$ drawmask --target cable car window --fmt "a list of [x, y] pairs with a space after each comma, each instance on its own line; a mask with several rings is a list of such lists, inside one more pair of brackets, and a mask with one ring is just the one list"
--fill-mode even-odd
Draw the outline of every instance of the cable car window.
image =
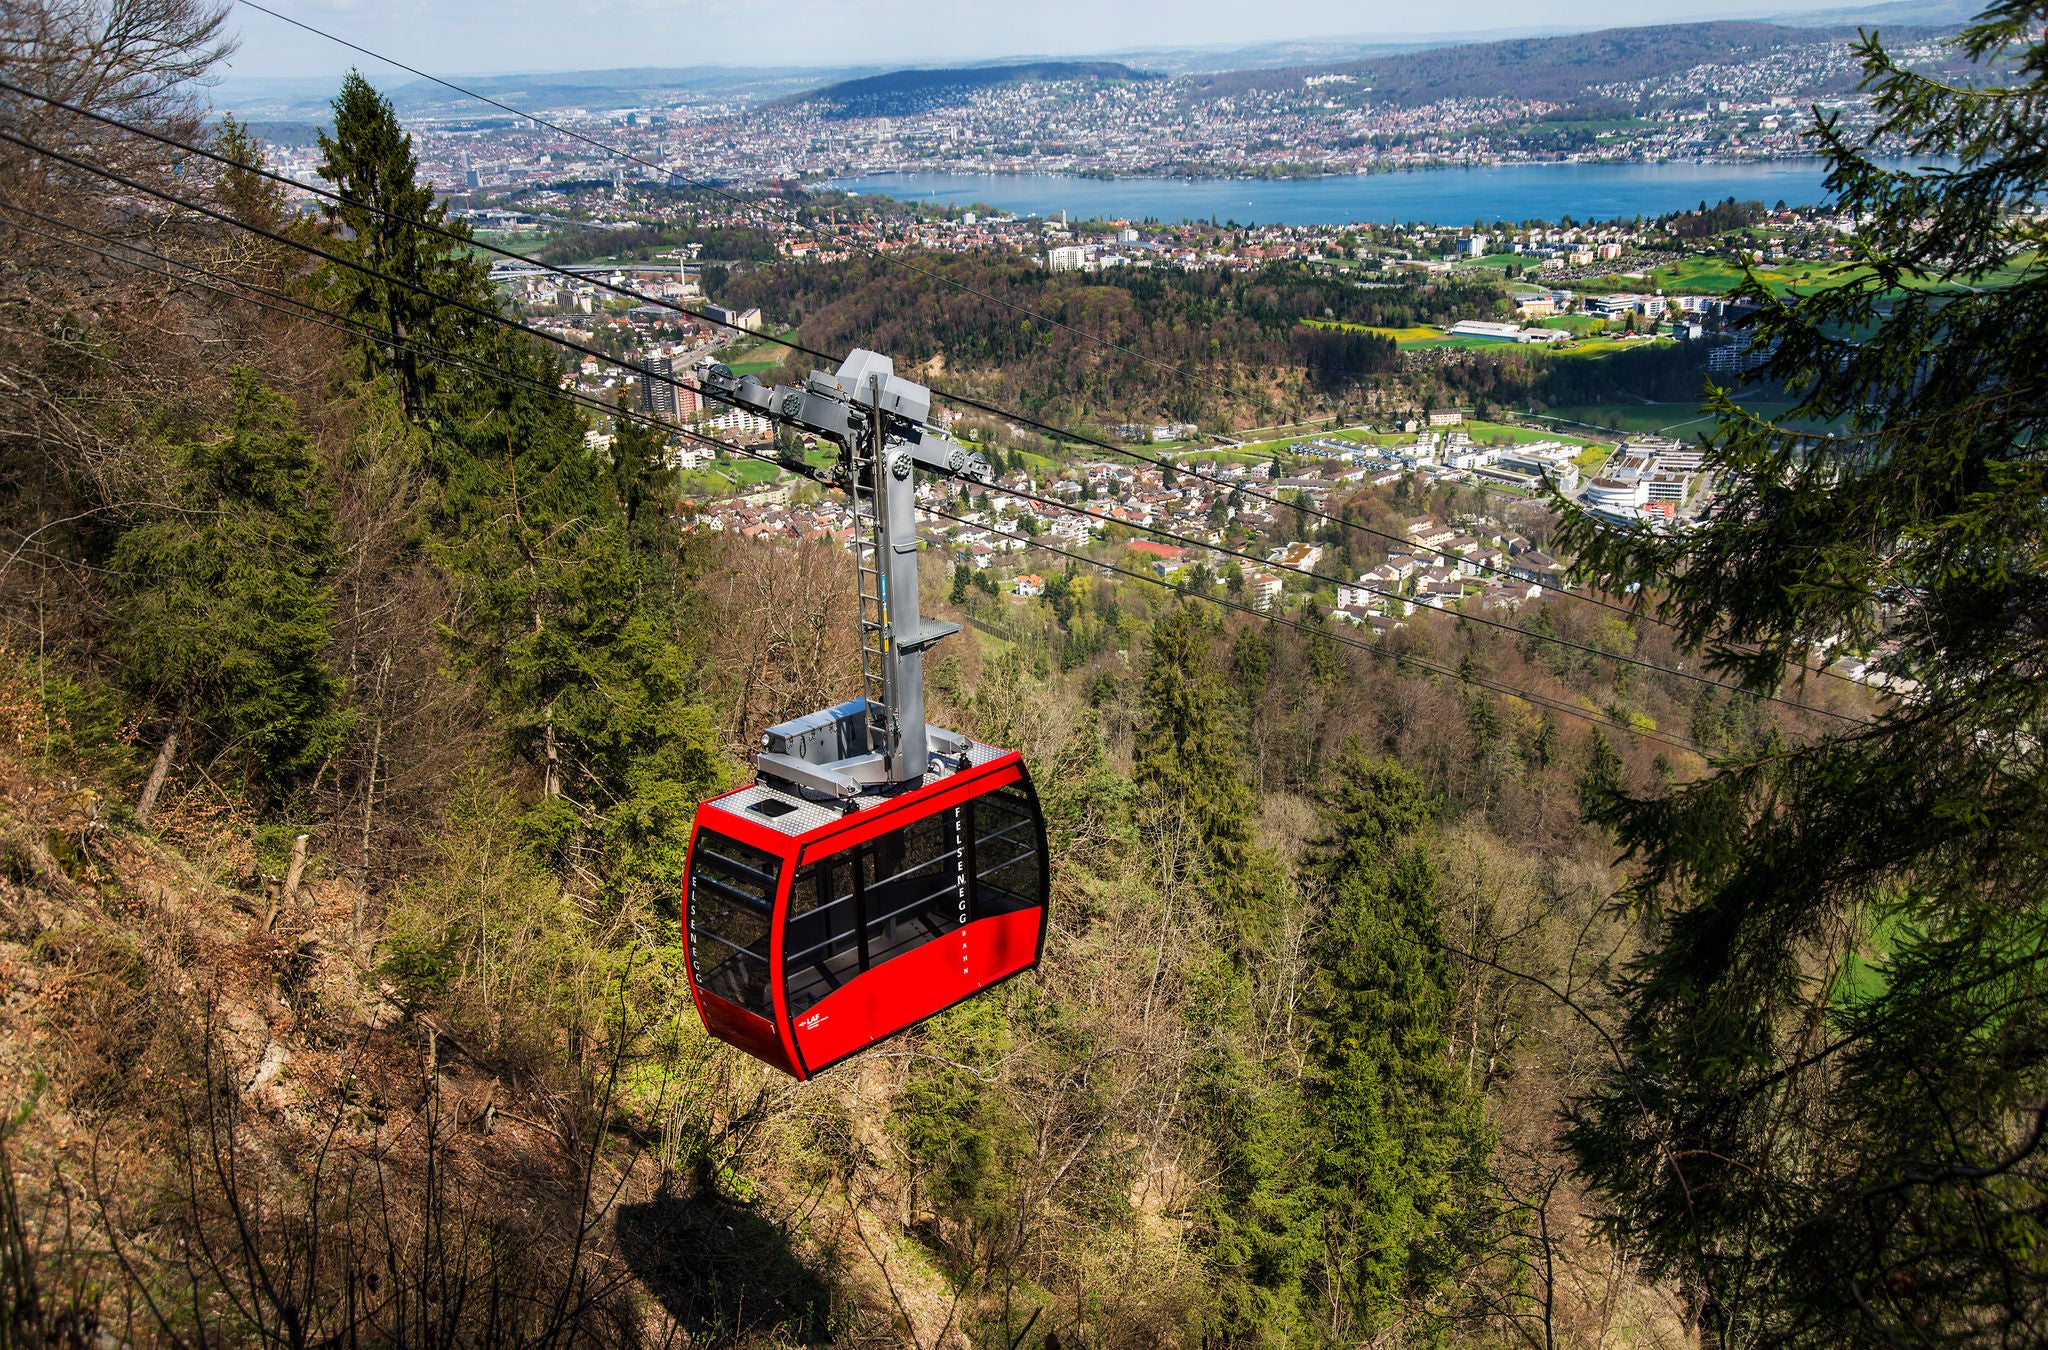
[[802, 1013], [855, 976], [862, 969], [860, 895], [857, 885], [858, 871], [852, 851], [805, 862], [795, 873], [784, 938], [785, 995], [791, 1016]]
[[877, 838], [860, 849], [869, 964], [874, 967], [967, 923], [957, 810], [948, 810]]
[[1044, 885], [1036, 816], [1026, 791], [1014, 785], [974, 800], [974, 816], [976, 889], [974, 903], [976, 917], [1036, 907], [1044, 903]]
[[692, 965], [700, 987], [758, 1016], [773, 1019], [768, 951], [774, 898], [781, 863], [774, 855], [710, 831], [698, 831], [690, 875], [689, 925]]

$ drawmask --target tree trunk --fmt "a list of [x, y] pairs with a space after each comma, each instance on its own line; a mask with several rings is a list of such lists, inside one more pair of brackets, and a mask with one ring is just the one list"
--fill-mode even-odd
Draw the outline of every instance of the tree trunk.
[[361, 880], [352, 922], [352, 933], [359, 937], [365, 917], [364, 910], [371, 882], [371, 851], [375, 786], [380, 757], [383, 726], [383, 697], [391, 663], [391, 653], [387, 650], [380, 665], [375, 698], [376, 713], [365, 782], [362, 819], [360, 863]]
[[137, 824], [146, 826], [154, 812], [161, 789], [175, 758], [187, 717], [186, 705], [182, 703], [169, 733], [164, 740], [143, 788], [135, 813]]
[[303, 874], [309, 838], [307, 834], [298, 834], [295, 839], [291, 852], [289, 866], [284, 885], [283, 898], [286, 904], [295, 903]]

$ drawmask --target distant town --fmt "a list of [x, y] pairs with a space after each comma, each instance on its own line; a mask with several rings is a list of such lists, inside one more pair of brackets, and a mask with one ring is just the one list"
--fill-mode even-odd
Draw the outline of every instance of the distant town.
[[[1497, 92], [1417, 101], [1378, 94], [1368, 74], [1314, 73], [1233, 82], [1209, 77], [1017, 80], [870, 113], [814, 98], [761, 99], [677, 90], [652, 103], [536, 109], [560, 127], [597, 137], [642, 161], [632, 176], [759, 184], [921, 171], [1157, 176], [1287, 177], [1361, 173], [1447, 165], [1733, 161], [1806, 156], [1813, 106], [1840, 117], [1848, 132], [1871, 125], [1868, 95], [1856, 90], [1848, 40], [1834, 37], [1636, 80], [1598, 79], [1545, 98]], [[613, 178], [620, 161], [569, 136], [518, 119], [438, 112], [409, 121], [423, 166], [439, 184], [503, 193], [569, 179]], [[305, 174], [318, 157], [307, 145], [275, 147], [281, 162]], [[1904, 49], [1905, 58], [1938, 61], [1951, 55], [1931, 43]]]
[[[848, 545], [855, 522], [829, 480], [833, 454], [707, 395], [700, 375], [715, 362], [772, 381], [801, 315], [731, 301], [732, 279], [762, 269], [804, 269], [918, 255], [967, 254], [1052, 277], [1309, 269], [1347, 285], [1459, 297], [1443, 321], [1395, 332], [1303, 316], [1300, 323], [1372, 334], [1408, 365], [1465, 361], [1482, 349], [1594, 355], [1678, 344], [1707, 376], [1738, 383], [1772, 354], [1742, 331], [1755, 303], [1736, 292], [1746, 269], [1770, 269], [1786, 285], [1840, 264], [1856, 222], [1820, 206], [1727, 200], [1655, 219], [1305, 225], [1020, 215], [977, 203], [939, 207], [846, 193], [826, 179], [909, 171], [1276, 177], [1515, 162], [1661, 162], [1779, 158], [1798, 154], [1815, 105], [1851, 130], [1871, 124], [1844, 40], [1826, 37], [1636, 79], [1596, 80], [1575, 96], [1380, 97], [1366, 73], [1161, 78], [1094, 68], [1070, 78], [1013, 78], [908, 101], [884, 79], [775, 99], [676, 97], [624, 107], [544, 109], [549, 122], [430, 113], [409, 120], [416, 150], [451, 212], [496, 251], [491, 275], [511, 313], [587, 351], [561, 377], [592, 408], [591, 449], [606, 452], [622, 415], [664, 422], [691, 529], [763, 540]], [[940, 407], [934, 416], [998, 466], [985, 488], [940, 480], [919, 486], [921, 535], [954, 574], [953, 601], [968, 611], [1057, 594], [1066, 580], [1032, 544], [1055, 544], [1073, 561], [1386, 634], [1422, 611], [1507, 614], [1572, 589], [1572, 560], [1550, 551], [1557, 510], [1579, 510], [1616, 525], [1684, 531], [1713, 509], [1715, 485], [1698, 446], [1675, 436], [1497, 407], [1405, 404], [1377, 390], [1358, 413], [1257, 430], [1172, 420], [1102, 422], [1077, 430], [1111, 452]], [[1363, 570], [1332, 573], [1311, 520], [1362, 501], [1389, 515]], [[316, 188], [320, 152], [302, 135], [271, 140], [272, 162]]]

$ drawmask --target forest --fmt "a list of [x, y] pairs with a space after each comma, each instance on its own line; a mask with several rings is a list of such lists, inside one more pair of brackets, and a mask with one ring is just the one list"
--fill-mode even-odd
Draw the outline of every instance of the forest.
[[[1763, 313], [1777, 380], [1841, 435], [1789, 432], [1711, 390], [1718, 510], [1697, 532], [1611, 531], [1571, 514], [1540, 522], [1586, 579], [1498, 624], [1424, 613], [1379, 644], [1299, 603], [1255, 617], [1200, 589], [1053, 562], [1043, 598], [1015, 602], [965, 588], [936, 610], [969, 624], [933, 661], [932, 718], [1025, 754], [1042, 792], [1053, 852], [1052, 928], [1039, 968], [800, 1085], [706, 1036], [683, 982], [677, 896], [695, 803], [746, 778], [761, 726], [853, 695], [858, 645], [846, 553], [692, 529], [656, 428], [563, 399], [558, 355], [507, 321], [381, 92], [351, 75], [319, 148], [338, 197], [318, 218], [292, 212], [244, 127], [206, 117], [203, 81], [223, 57], [225, 10], [207, 0], [0, 1], [0, 775], [0, 1322], [11, 1345], [970, 1346], [2027, 1346], [2048, 1334], [2048, 1051], [2043, 634], [2048, 595], [2042, 269], [1972, 288], [2036, 228], [2005, 203], [2048, 184], [2022, 130], [2048, 93], [2039, 3], [1992, 12], [1969, 39], [2031, 80], [2000, 99], [1923, 81], [1860, 49], [1887, 120], [1963, 165], [1935, 181], [1874, 168], [1822, 124], [1871, 266]], [[932, 279], [980, 263], [926, 257], [910, 281], [878, 264], [751, 272], [731, 283], [829, 350], [868, 344], [1023, 411], [1166, 406], [1158, 375], [1055, 334], [1067, 322], [1205, 373], [1200, 415], [1406, 380], [1380, 342], [1299, 338], [1302, 317], [1398, 325], [1437, 300], [1282, 273], [1120, 281], [961, 271], [1036, 319]], [[1287, 522], [1355, 567], [1379, 555], [1356, 531], [1467, 507], [1404, 485]], [[1870, 656], [1893, 693], [1818, 669], [1839, 650]], [[1965, 282], [1944, 295], [1888, 289], [1887, 267]], [[928, 556], [927, 596], [943, 596], [951, 560]]]
[[1360, 287], [1346, 276], [1292, 263], [1273, 263], [1251, 274], [1119, 270], [1093, 275], [1049, 274], [1023, 260], [948, 253], [929, 257], [911, 271], [876, 257], [835, 266], [783, 265], [735, 272], [719, 291], [725, 303], [758, 306], [792, 324], [806, 345], [831, 350], [873, 339], [916, 369], [940, 370], [973, 396], [1075, 426], [1163, 417], [1213, 428], [1280, 423], [1333, 412], [1361, 418], [1379, 409], [1450, 405], [1481, 399], [1517, 406], [1698, 398], [1705, 384], [1703, 344], [1661, 345], [1595, 359], [1559, 360], [1523, 349], [1404, 352], [1371, 328], [1445, 327], [1459, 317], [1512, 314], [1506, 293], [1490, 281], [1458, 277]]

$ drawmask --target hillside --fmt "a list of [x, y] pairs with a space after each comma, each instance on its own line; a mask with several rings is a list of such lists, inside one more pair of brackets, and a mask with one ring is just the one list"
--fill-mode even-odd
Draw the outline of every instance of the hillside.
[[1372, 101], [1420, 105], [1453, 98], [1490, 98], [1511, 91], [1515, 96], [1559, 103], [1575, 102], [1590, 85], [1659, 78], [1702, 65], [1742, 63], [1776, 50], [1810, 46], [1826, 40], [1826, 31], [1755, 22], [1727, 21], [1609, 29], [1592, 33], [1460, 45], [1340, 64], [1233, 73], [1191, 80], [1199, 95], [1218, 99], [1248, 92], [1299, 89], [1305, 79], [1336, 76], [1353, 78]]
[[829, 117], [903, 116], [957, 103], [982, 90], [1018, 83], [1142, 81], [1157, 77], [1115, 62], [1048, 61], [1023, 64], [964, 68], [904, 70], [835, 83], [789, 99], [793, 103], [810, 103], [825, 109]]
[[[924, 798], [852, 801], [831, 845], [805, 829], [793, 872], [695, 826], [701, 804], [751, 777], [765, 726], [858, 696], [872, 635], [831, 447], [771, 431], [636, 412], [656, 368], [523, 321], [431, 190], [393, 104], [355, 72], [332, 103], [323, 217], [232, 122], [199, 148], [224, 12], [203, 0], [105, 0], [120, 43], [57, 42], [76, 6], [27, 0], [0, 174], [0, 988], [0, 1342], [30, 1350], [796, 1350], [1655, 1350], [2038, 1345], [2048, 1312], [2040, 1217], [2048, 1210], [2048, 639], [2048, 282], [2031, 213], [1991, 211], [1976, 177], [1883, 175], [1838, 150], [1857, 262], [1757, 310], [1769, 378], [1807, 396], [1782, 417], [1718, 388], [1698, 442], [1608, 449], [1487, 416], [1487, 406], [1607, 381], [1699, 387], [1686, 342], [1597, 357], [1398, 345], [1397, 327], [1506, 306], [1497, 280], [1437, 272], [1375, 283], [1272, 256], [1258, 268], [1056, 273], [995, 252], [703, 268], [707, 292], [835, 352], [884, 351], [1003, 472], [996, 484], [928, 474], [866, 424], [927, 533], [889, 551], [890, 604], [956, 622], [925, 660], [922, 704], [892, 680], [885, 706], [1018, 754], [1043, 817], [983, 833], [963, 775]], [[1012, 977], [796, 1082], [706, 1030], [718, 942], [759, 964], [746, 996], [793, 1034], [787, 976], [826, 964], [791, 924], [832, 913], [849, 994], [887, 1004], [1007, 889], [985, 844], [1006, 836], [1036, 857], [1045, 921]], [[1528, 482], [1458, 480], [1436, 464], [1536, 438], [1614, 488], [1693, 487], [1694, 524], [1585, 512]], [[1110, 447], [1075, 434], [1090, 416], [1296, 414], [1306, 406], [1392, 429]], [[1938, 145], [1998, 114], [2038, 127], [2048, 96], [2047, 0], [1985, 45], [2026, 43], [2026, 87], [1908, 116]], [[1982, 180], [2022, 200], [2048, 193], [2034, 137], [1989, 146]], [[1700, 230], [1765, 214], [1734, 201], [1697, 213]], [[933, 940], [896, 965], [906, 918]]]

